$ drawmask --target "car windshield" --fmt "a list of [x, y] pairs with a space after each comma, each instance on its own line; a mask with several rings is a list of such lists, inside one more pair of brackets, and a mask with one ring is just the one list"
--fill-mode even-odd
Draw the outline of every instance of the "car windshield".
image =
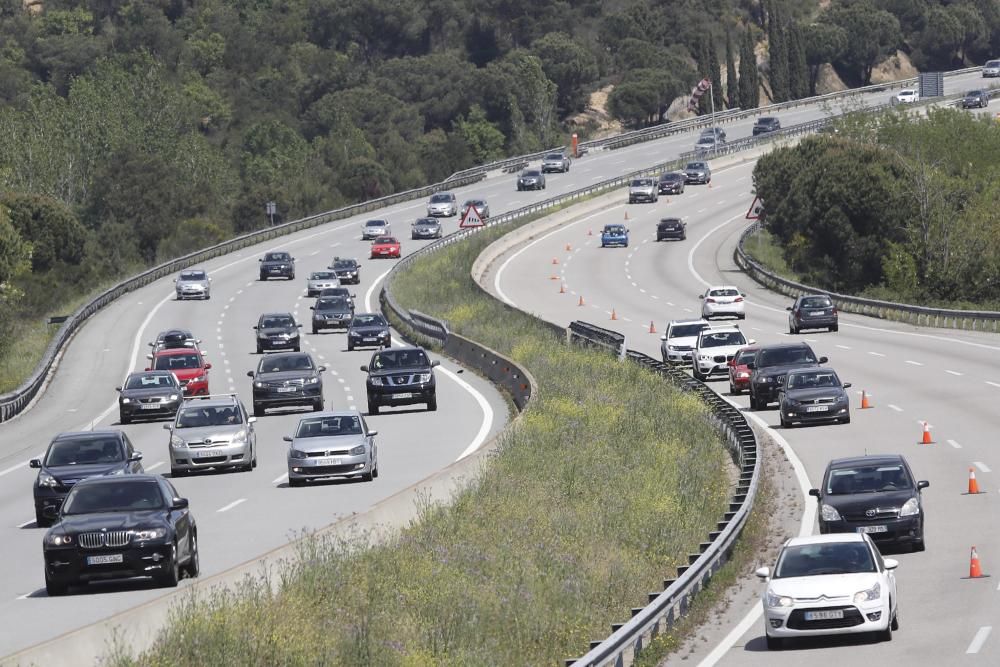
[[625, 228], [620, 225], [609, 225], [604, 228], [605, 233], [614, 234], [625, 234]]
[[874, 493], [887, 491], [908, 490], [913, 488], [912, 481], [905, 467], [899, 462], [879, 465], [862, 465], [840, 468], [836, 468], [831, 471], [826, 483], [825, 495], [846, 495], [864, 493]]
[[451, 195], [444, 193], [439, 193], [431, 196], [430, 201], [433, 203], [446, 203], [451, 201]]
[[550, 154], [545, 157], [545, 160], [552, 160], [561, 161], [564, 157], [560, 154]]
[[362, 314], [354, 317], [351, 326], [355, 327], [370, 326], [389, 326], [383, 316], [379, 314]]
[[707, 165], [703, 162], [693, 162], [688, 164], [686, 168], [690, 170], [694, 170], [705, 169]]
[[371, 363], [371, 367], [376, 370], [398, 368], [421, 367], [426, 367], [430, 365], [426, 354], [421, 350], [411, 350], [402, 349], [383, 351], [375, 354]]
[[723, 346], [744, 345], [746, 340], [742, 333], [737, 331], [730, 331], [728, 332], [719, 332], [702, 334], [701, 339], [701, 347], [706, 348]]
[[762, 125], [766, 125], [775, 123], [776, 119], [772, 117], [762, 117], [758, 119], [757, 123]]
[[182, 408], [177, 417], [176, 428], [194, 428], [212, 426], [219, 426], [235, 424], [241, 424], [243, 420], [238, 408], [234, 405], [212, 406], [193, 405]]
[[695, 324], [677, 325], [672, 326], [669, 331], [668, 338], [685, 337], [690, 337], [697, 336], [707, 325], [700, 323]]
[[399, 242], [393, 237], [384, 236], [376, 239], [375, 242], [377, 244], [395, 244]]
[[167, 388], [173, 388], [177, 386], [175, 381], [172, 375], [160, 374], [131, 375], [127, 380], [124, 389], [144, 389]]
[[479, 208], [484, 206], [486, 202], [482, 200], [469, 200], [465, 202], [464, 206], [467, 208], [471, 206], [475, 206], [475, 207]]
[[668, 173], [661, 175], [660, 182], [668, 182], [681, 180], [684, 177], [680, 174], [674, 173]]
[[757, 366], [762, 367], [782, 365], [787, 365], [799, 363], [816, 363], [816, 358], [811, 349], [803, 346], [804, 347], [793, 347], [769, 349], [761, 350], [758, 355]]
[[436, 219], [432, 218], [422, 218], [417, 220], [414, 224], [420, 226], [429, 226], [434, 225], [435, 227], [438, 223]]
[[674, 219], [665, 219], [660, 221], [660, 225], [666, 227], [676, 227], [680, 225], [680, 220]]
[[266, 253], [264, 260], [267, 261], [288, 261], [290, 258], [290, 254], [281, 252], [283, 253]]
[[739, 296], [738, 290], [731, 288], [721, 288], [719, 289], [714, 289], [710, 290], [708, 295], [712, 297], [732, 297]]
[[351, 270], [355, 268], [358, 264], [353, 260], [335, 260], [334, 265], [334, 269], [345, 270]]
[[715, 139], [712, 135], [707, 135], [700, 138], [697, 143], [700, 144], [715, 144]]
[[757, 355], [757, 350], [742, 350], [737, 353], [736, 360], [737, 365], [745, 365], [754, 361]]
[[327, 297], [318, 299], [315, 305], [315, 310], [349, 310], [350, 308], [348, 301], [343, 297]]
[[321, 296], [325, 297], [328, 296], [342, 296], [349, 299], [349, 292], [348, 288], [342, 287], [336, 287], [334, 288], [326, 288], [322, 290]]
[[801, 302], [801, 307], [804, 308], [814, 309], [821, 308], [828, 308], [832, 307], [832, 301], [827, 297], [809, 297], [807, 298], [803, 298]]
[[336, 277], [333, 272], [323, 271], [325, 272], [314, 272], [310, 274], [310, 280], [330, 280]]
[[154, 370], [167, 370], [190, 369], [200, 368], [202, 365], [202, 358], [200, 354], [194, 353], [189, 354], [183, 354], [165, 355], [156, 357], [154, 365]]
[[262, 328], [285, 328], [294, 327], [295, 323], [293, 318], [289, 316], [269, 316], [264, 318], [263, 318], [259, 326]]
[[308, 355], [277, 356], [268, 356], [261, 360], [258, 368], [258, 372], [263, 373], [280, 372], [298, 370], [313, 370], [315, 367], [311, 359]]
[[162, 509], [165, 504], [158, 483], [154, 481], [129, 481], [78, 486], [70, 492], [61, 509], [62, 515], [76, 515], [105, 512]]
[[653, 181], [650, 179], [636, 179], [632, 181], [632, 187], [647, 187], [653, 185]]
[[991, 61], [986, 62], [985, 67], [992, 68], [996, 68], [1000, 67], [1000, 60], [991, 60]]
[[206, 279], [206, 274], [202, 271], [185, 271], [180, 274], [180, 279], [190, 281], [201, 281]]
[[353, 415], [340, 415], [326, 417], [306, 418], [301, 420], [298, 425], [295, 437], [300, 438], [351, 435], [358, 435], [363, 434], [360, 417]]
[[787, 374], [786, 382], [786, 389], [802, 389], [828, 387], [840, 387], [841, 383], [837, 375], [833, 371], [825, 370], [798, 371]]
[[387, 223], [381, 220], [370, 220], [366, 222], [366, 226], [371, 227], [384, 227]]
[[541, 173], [536, 170], [525, 170], [522, 175], [524, 176], [531, 177], [535, 177], [541, 175], [539, 174]]
[[865, 542], [855, 542], [835, 542], [787, 546], [782, 551], [775, 569], [774, 579], [835, 574], [864, 573], [875, 573], [877, 569], [870, 550]]
[[50, 467], [76, 465], [101, 464], [120, 462], [125, 459], [121, 444], [116, 437], [89, 437], [88, 438], [60, 440], [53, 442], [48, 451], [45, 460], [45, 465]]

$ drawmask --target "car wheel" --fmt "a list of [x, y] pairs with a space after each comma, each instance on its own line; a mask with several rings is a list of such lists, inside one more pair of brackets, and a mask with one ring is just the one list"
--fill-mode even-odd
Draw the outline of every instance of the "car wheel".
[[187, 471], [182, 469], [176, 468], [171, 467], [171, 478], [175, 478], [174, 479], [187, 476]]
[[843, 424], [847, 424], [851, 423], [851, 418], [848, 414], [848, 416], [842, 419], [841, 422]]
[[197, 534], [193, 532], [192, 537], [191, 554], [189, 558], [188, 563], [184, 565], [183, 572], [187, 578], [197, 578], [200, 573], [200, 562], [197, 539]]
[[681, 241], [686, 240], [686, 234], [682, 234], [680, 238]]
[[740, 389], [736, 388], [731, 382], [730, 384], [730, 394], [733, 395], [739, 395], [742, 393]]
[[294, 271], [289, 277], [288, 279], [291, 281], [293, 281], [295, 280], [295, 276]]
[[254, 416], [259, 417], [264, 416], [266, 412], [266, 408], [262, 405], [254, 402], [253, 407]]
[[436, 411], [437, 407], [436, 394], [433, 394], [427, 402], [427, 411]]
[[347, 351], [353, 351], [354, 349], [354, 344], [350, 341], [348, 341], [347, 346]]
[[47, 527], [51, 525], [52, 521], [36, 509], [35, 516], [36, 514], [36, 527], [42, 528], [43, 527]]
[[789, 429], [792, 427], [791, 423], [786, 421], [783, 416], [779, 416], [780, 421], [780, 425], [782, 429]]
[[120, 424], [125, 425], [130, 423], [131, 422], [131, 418], [127, 416], [122, 413], [120, 413]]
[[323, 402], [322, 398], [319, 399], [315, 401], [314, 400], [312, 407], [313, 411], [322, 411], [323, 409]]
[[259, 276], [259, 280], [262, 281], [266, 281], [267, 279], [265, 275], [264, 274], [260, 274]]
[[759, 401], [755, 395], [751, 391], [750, 396], [750, 405], [751, 409], [756, 410], [762, 409]]
[[263, 349], [261, 345], [259, 344], [257, 344], [256, 349], [256, 353], [259, 354], [263, 354]]
[[293, 478], [290, 477], [288, 481], [288, 486], [295, 488], [303, 486], [305, 482], [304, 480]]
[[162, 587], [168, 587], [172, 588], [177, 586], [180, 578], [180, 566], [178, 562], [178, 557], [176, 543], [171, 547], [171, 554], [167, 571], [155, 577], [156, 582]]
[[839, 325], [834, 325], [830, 327], [829, 326], [829, 331], [832, 332], [838, 332], [839, 330]]
[[379, 476], [379, 470], [377, 458], [374, 463], [374, 466], [372, 472], [372, 477], [374, 478], [378, 478]]
[[912, 543], [912, 552], [921, 552], [925, 551], [925, 543], [922, 535], [920, 538]]
[[64, 596], [68, 591], [69, 586], [64, 583], [52, 581], [46, 573], [45, 582], [46, 592], [49, 597]]
[[362, 481], [367, 482], [372, 482], [374, 479], [374, 474], [371, 472], [367, 472], [362, 474]]
[[693, 368], [693, 377], [700, 381], [705, 381], [706, 376], [701, 373], [695, 365]]
[[[890, 621], [886, 628], [884, 630], [876, 632], [876, 637], [877, 641], [884, 642], [891, 642], [893, 637], [893, 621]], [[892, 603], [890, 599], [890, 609], [892, 605]]]
[[379, 407], [378, 403], [369, 398], [368, 403], [368, 411], [369, 415], [379, 415]]
[[783, 640], [780, 638], [773, 637], [765, 635], [767, 649], [770, 651], [779, 651], [783, 649]]
[[300, 344], [297, 344], [293, 349], [293, 351], [298, 352], [302, 351], [301, 350], [301, 348]]
[[794, 335], [798, 333], [798, 332], [795, 328], [790, 322], [788, 327], [790, 335]]

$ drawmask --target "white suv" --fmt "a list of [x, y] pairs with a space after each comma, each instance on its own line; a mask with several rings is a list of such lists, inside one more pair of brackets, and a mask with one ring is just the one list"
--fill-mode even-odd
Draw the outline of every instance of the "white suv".
[[741, 320], [745, 318], [745, 296], [734, 286], [710, 286], [705, 293], [699, 296], [703, 301], [701, 314], [702, 318], [707, 320], [719, 316], [734, 316]]
[[664, 363], [672, 363], [689, 362], [692, 357], [692, 352], [699, 333], [710, 326], [709, 322], [703, 319], [696, 320], [674, 320], [669, 323], [666, 332], [661, 338], [661, 354]]
[[892, 102], [894, 104], [915, 103], [919, 101], [919, 92], [915, 89], [903, 89], [893, 97]]
[[693, 375], [697, 379], [703, 381], [714, 375], [728, 375], [729, 368], [728, 362], [734, 358], [738, 350], [747, 345], [755, 343], [755, 340], [748, 340], [738, 326], [715, 327], [702, 330], [697, 337], [692, 356]]

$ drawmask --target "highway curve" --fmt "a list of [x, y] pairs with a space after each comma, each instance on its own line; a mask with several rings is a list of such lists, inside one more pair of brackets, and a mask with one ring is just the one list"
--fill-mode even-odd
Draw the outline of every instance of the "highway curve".
[[[236, 391], [249, 405], [249, 380], [244, 374], [255, 366], [252, 326], [261, 312], [291, 309], [308, 322], [308, 302], [302, 295], [307, 272], [325, 268], [335, 254], [363, 260], [363, 282], [357, 289], [359, 310], [377, 304], [377, 281], [392, 266], [389, 260], [366, 260], [367, 243], [360, 242], [360, 224], [365, 217], [389, 218], [406, 254], [422, 244], [409, 240], [409, 223], [424, 212], [425, 201], [412, 201], [375, 214], [340, 221], [216, 259], [204, 265], [214, 277], [210, 302], [174, 302], [169, 280], [160, 281], [124, 297], [97, 315], [76, 334], [48, 388], [26, 414], [0, 426], [0, 533], [7, 565], [0, 579], [1, 657], [169, 593], [142, 583], [96, 585], [66, 598], [48, 599], [44, 592], [40, 543], [43, 531], [34, 527], [29, 459], [41, 454], [51, 436], [61, 431], [118, 425], [114, 389], [129, 370], [143, 368], [147, 342], [161, 329], [188, 327], [201, 337], [212, 365], [212, 392]], [[302, 412], [271, 413], [257, 423], [260, 466], [251, 473], [195, 476], [177, 481], [199, 523], [203, 574], [211, 575], [261, 555], [307, 529], [321, 527], [342, 516], [359, 511], [431, 474], [503, 427], [507, 403], [489, 383], [444, 362], [440, 380], [438, 413], [394, 409], [370, 420], [379, 431], [381, 477], [374, 484], [338, 483], [292, 490], [284, 486], [286, 436]], [[884, 343], [886, 358], [865, 358], [866, 343], [851, 338], [865, 330], [845, 326], [836, 340], [853, 349], [830, 356], [848, 379], [863, 387], [866, 379], [847, 366], [849, 356], [863, 362], [858, 372], [899, 366], [900, 376], [928, 378], [932, 355], [951, 339], [951, 369], [966, 375], [940, 378], [950, 391], [944, 395], [933, 381], [919, 394], [890, 400], [891, 376], [882, 375], [868, 387], [881, 403], [896, 402], [905, 412], [893, 413], [881, 405], [851, 430], [889, 418], [903, 425], [886, 434], [909, 440], [916, 418], [930, 418], [935, 424], [935, 433], [955, 438], [965, 449], [948, 452], [954, 460], [936, 476], [928, 500], [935, 519], [939, 510], [934, 500], [956, 490], [975, 444], [979, 422], [950, 425], [950, 415], [941, 414], [942, 395], [954, 402], [958, 387], [968, 386], [970, 418], [989, 401], [972, 377], [989, 376], [980, 359], [995, 355], [993, 347], [954, 346], [954, 335], [936, 333], [937, 338], [904, 337], [921, 367], [891, 363], [900, 352], [899, 342]], [[745, 210], [749, 169], [719, 175], [703, 212], [691, 211], [692, 237], [685, 245], [643, 247], [634, 257], [634, 279], [625, 279], [621, 260], [632, 250], [608, 255], [583, 254], [567, 275], [572, 287], [630, 317], [638, 334], [640, 321], [674, 315], [666, 299], [691, 307], [699, 285], [684, 268], [685, 253], [710, 226]], [[460, 202], [471, 195], [487, 198], [495, 215], [638, 168], [665, 161], [692, 147], [695, 135], [687, 133], [614, 151], [598, 152], [576, 161], [568, 174], [550, 174], [547, 191], [515, 192], [513, 175], [494, 173], [482, 182], [456, 191]], [[364, 407], [362, 364], [369, 352], [346, 353], [342, 334], [304, 334], [305, 347], [327, 366], [325, 396], [328, 405]], [[166, 432], [156, 423], [125, 426], [151, 472], [166, 472]], [[298, 259], [296, 282], [257, 282], [256, 258], [270, 249], [289, 249]], [[958, 544], [945, 541], [946, 521], [932, 521], [928, 555], [937, 556], [948, 543], [957, 556], [946, 561], [958, 569], [970, 539], [986, 537], [960, 532]], [[760, 327], [762, 340], [778, 329], [780, 314], [764, 310], [764, 303], [783, 308], [782, 301], [754, 292], [749, 325]], [[839, 104], [799, 106], [777, 114], [785, 127], [839, 111]], [[706, 278], [714, 278], [716, 250], [736, 224], [710, 239], [693, 259]], [[575, 309], [560, 310], [534, 282], [532, 299], [562, 325], [581, 314]], [[656, 212], [697, 202], [693, 187], [680, 201], [645, 208], [647, 226]], [[727, 124], [730, 140], [749, 135], [752, 118]], [[946, 78], [949, 93], [979, 80], [976, 74]], [[884, 103], [890, 92], [863, 95], [864, 104]], [[524, 270], [549, 270], [524, 253]], [[654, 252], [676, 255], [669, 265], [652, 262]], [[991, 544], [978, 539], [988, 566]], [[653, 352], [653, 336], [635, 344]], [[446, 234], [458, 228], [454, 217], [445, 222]], [[600, 310], [587, 309], [591, 319], [601, 321]], [[943, 454], [941, 445], [920, 455]], [[903, 573], [917, 570], [906, 558]], [[859, 103], [856, 97], [842, 105], [854, 109]], [[907, 604], [917, 589], [906, 586]], [[991, 503], [985, 495], [972, 502]]]

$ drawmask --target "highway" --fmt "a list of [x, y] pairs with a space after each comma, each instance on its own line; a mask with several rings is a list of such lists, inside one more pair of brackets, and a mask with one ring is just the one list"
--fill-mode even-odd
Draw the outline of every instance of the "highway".
[[[306, 324], [310, 313], [303, 285], [309, 271], [325, 268], [335, 254], [362, 260], [362, 284], [356, 287], [359, 311], [377, 307], [377, 290], [392, 261], [367, 259], [368, 243], [360, 240], [360, 224], [368, 217], [386, 217], [402, 241], [404, 255], [423, 243], [409, 240], [409, 222], [424, 213], [425, 201], [412, 201], [370, 215], [328, 224], [204, 264], [213, 279], [211, 301], [175, 302], [170, 280], [162, 280], [120, 299], [93, 318], [76, 334], [49, 386], [27, 413], [0, 426], [0, 524], [7, 566], [0, 580], [1, 657], [170, 593], [142, 582], [97, 585], [57, 600], [44, 594], [40, 530], [34, 526], [29, 459], [40, 455], [55, 432], [118, 426], [114, 389], [129, 370], [144, 368], [146, 345], [163, 328], [182, 327], [194, 330], [213, 365], [209, 380], [214, 393], [235, 391], [250, 404], [248, 371], [256, 366], [252, 326], [261, 312], [292, 310]], [[917, 439], [916, 419], [930, 419], [937, 437], [954, 439], [962, 448], [940, 445], [913, 452], [912, 463], [933, 482], [926, 501], [931, 517], [928, 553], [902, 558], [903, 628], [922, 602], [954, 601], [964, 605], [976, 594], [987, 598], [971, 605], [982, 610], [992, 598], [983, 582], [958, 582], [970, 543], [978, 544], [988, 570], [991, 554], [1000, 552], [963, 509], [969, 502], [992, 506], [992, 496], [959, 499], [969, 457], [992, 466], [981, 434], [988, 433], [992, 389], [982, 379], [995, 378], [996, 340], [942, 332], [911, 332], [844, 317], [844, 327], [835, 336], [809, 336], [846, 378], [873, 393], [878, 406], [848, 427], [850, 434], [870, 433], [879, 448], [890, 438], [904, 445]], [[505, 399], [487, 382], [444, 361], [439, 373], [439, 411], [392, 409], [369, 421], [378, 431], [380, 478], [373, 483], [337, 483], [292, 490], [285, 485], [285, 442], [302, 411], [271, 412], [256, 423], [259, 466], [254, 472], [200, 475], [176, 480], [198, 522], [203, 575], [212, 575], [259, 556], [302, 533], [364, 509], [436, 471], [501, 430], [508, 416]], [[614, 305], [635, 347], [653, 352], [659, 343], [641, 325], [687, 315], [704, 280], [716, 280], [720, 271], [752, 292], [747, 325], [761, 341], [780, 333], [784, 301], [756, 290], [728, 267], [727, 252], [748, 203], [750, 165], [717, 174], [711, 189], [690, 188], [682, 197], [651, 206], [628, 207], [636, 239], [649, 237], [639, 230], [664, 212], [682, 211], [689, 221], [689, 241], [677, 245], [638, 244], [624, 251], [601, 252], [585, 243], [580, 225], [523, 254], [510, 275], [512, 299], [562, 325], [580, 316], [600, 324]], [[474, 196], [486, 198], [496, 214], [674, 157], [694, 146], [694, 132], [613, 151], [598, 151], [575, 162], [569, 174], [549, 174], [547, 191], [515, 192], [515, 175], [493, 174], [479, 184], [456, 190], [459, 201]], [[328, 368], [324, 380], [327, 406], [364, 408], [364, 375], [358, 369], [370, 352], [346, 352], [342, 333], [309, 334], [303, 326], [303, 348]], [[537, 250], [547, 260], [570, 239], [580, 250], [565, 267], [567, 284], [600, 308], [574, 309], [546, 294], [537, 281], [520, 281], [552, 268], [538, 261]], [[143, 454], [147, 471], [167, 474], [166, 433], [159, 422], [123, 427]], [[271, 249], [288, 249], [297, 259], [297, 280], [257, 282], [257, 258]], [[777, 113], [784, 127], [821, 117], [837, 110], [813, 105]], [[925, 590], [905, 584], [942, 556], [940, 585]], [[815, 450], [839, 432], [823, 427], [792, 434]], [[959, 614], [949, 614], [942, 629], [958, 643], [970, 630]], [[730, 140], [749, 135], [753, 118], [726, 125]], [[972, 74], [946, 78], [949, 93], [981, 80]], [[886, 102], [890, 92], [864, 95], [865, 105]], [[956, 517], [946, 520], [944, 499], [953, 496]], [[802, 453], [812, 476], [822, 462]], [[458, 228], [455, 217], [445, 221], [446, 234]], [[827, 340], [851, 349], [826, 351]]]

